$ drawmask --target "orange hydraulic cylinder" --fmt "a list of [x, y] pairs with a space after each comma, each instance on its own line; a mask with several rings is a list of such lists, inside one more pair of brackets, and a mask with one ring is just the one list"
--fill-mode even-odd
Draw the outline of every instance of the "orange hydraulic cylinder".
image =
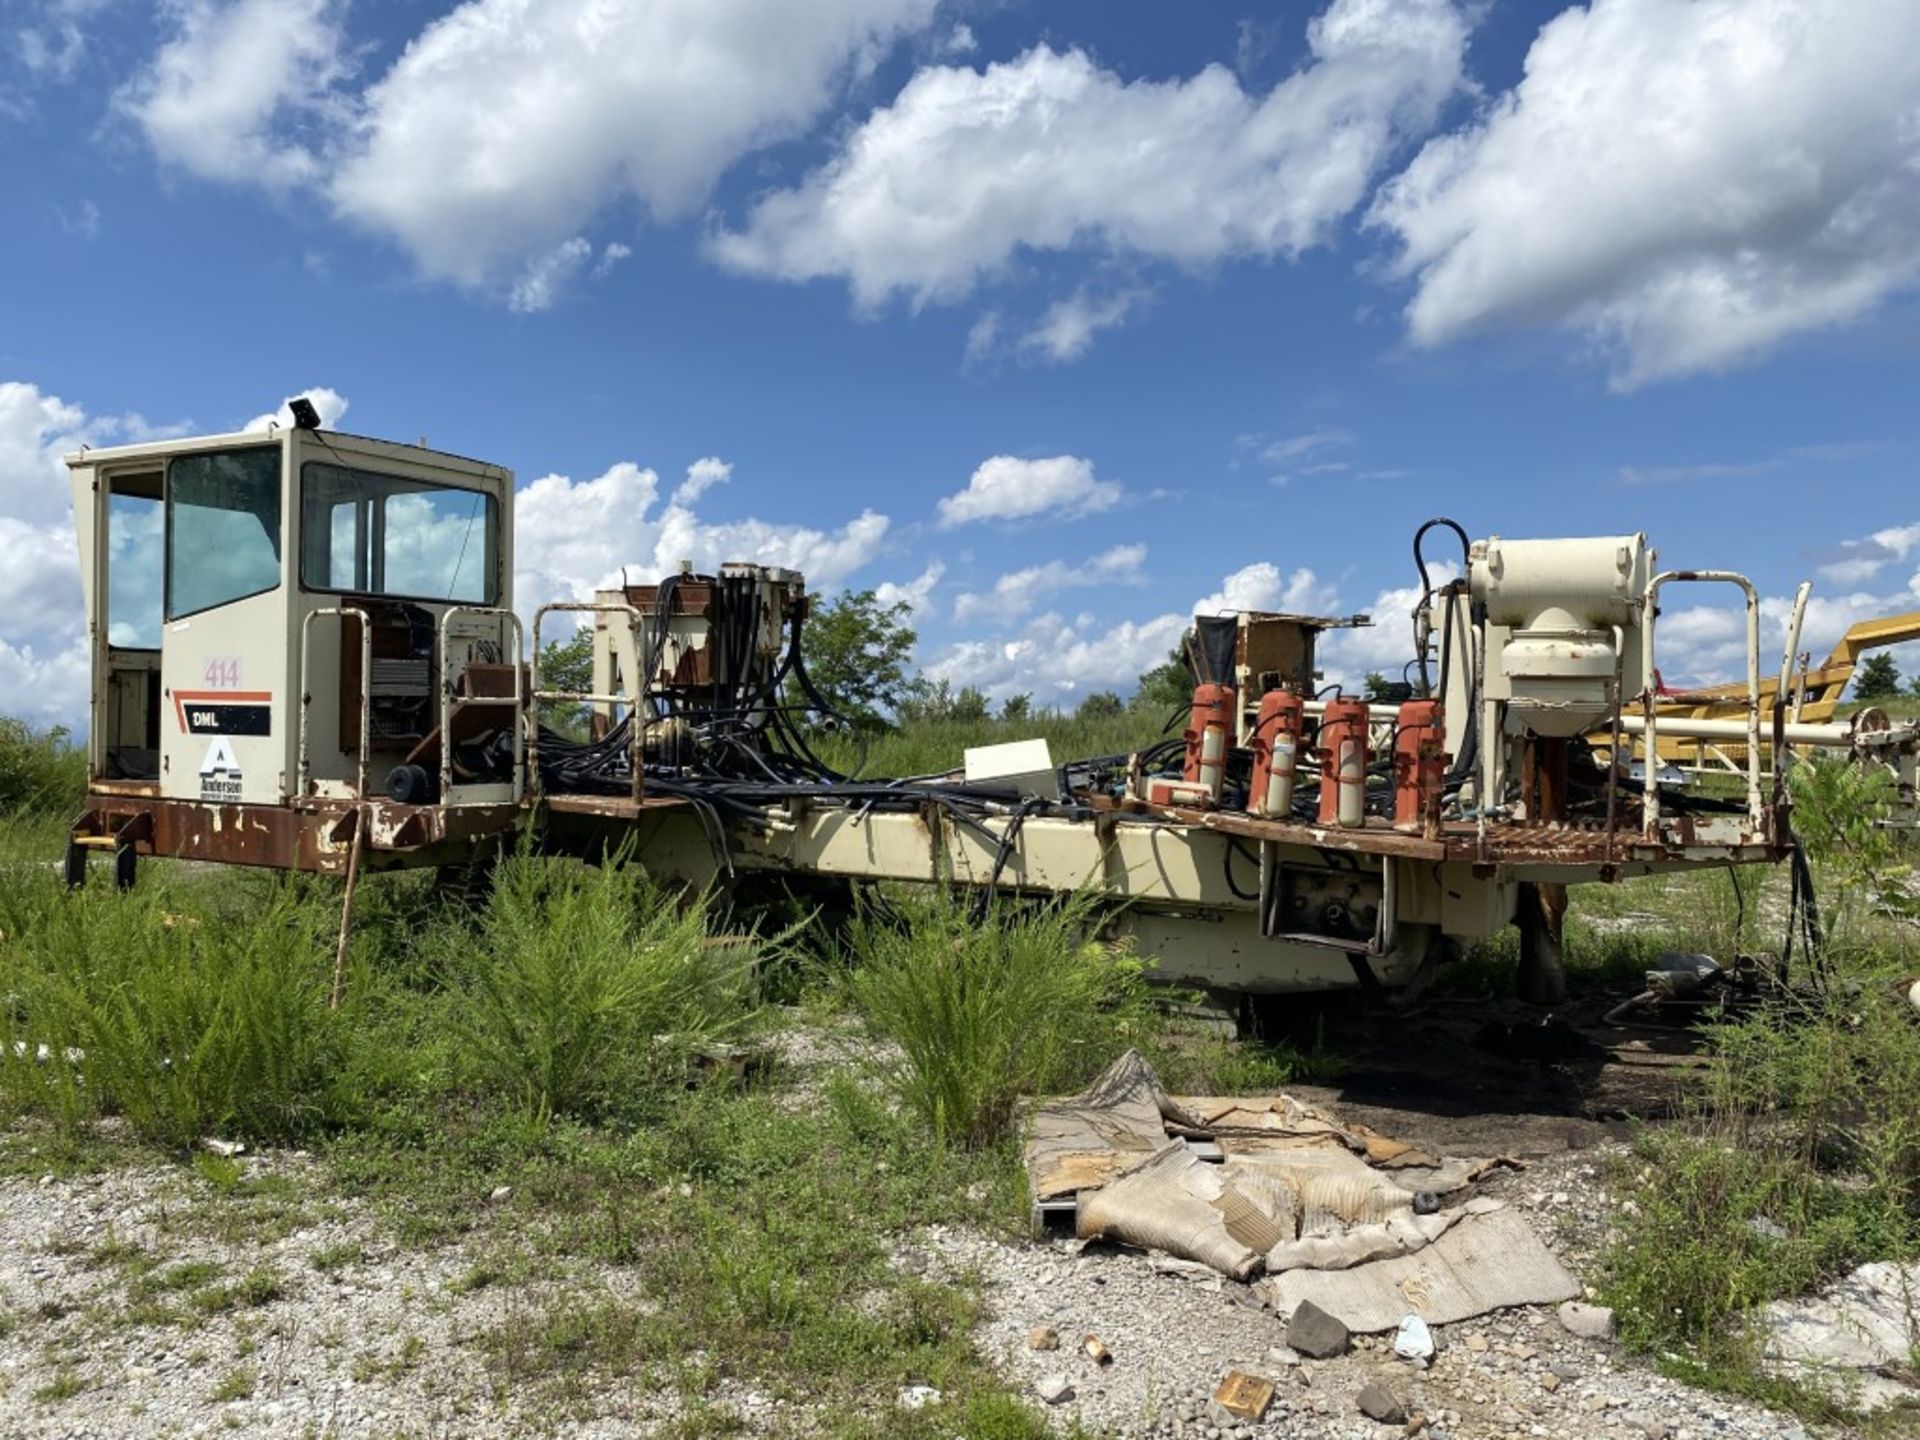
[[1319, 823], [1357, 829], [1364, 825], [1367, 768], [1369, 763], [1369, 707], [1363, 701], [1342, 697], [1328, 702], [1322, 718], [1319, 737], [1321, 769]]
[[1288, 690], [1272, 690], [1262, 698], [1251, 746], [1255, 758], [1248, 807], [1253, 814], [1266, 818], [1286, 819], [1291, 817], [1299, 751], [1304, 730], [1304, 699]]
[[1194, 690], [1189, 725], [1184, 736], [1186, 748], [1183, 777], [1187, 782], [1205, 785], [1215, 801], [1221, 796], [1234, 730], [1236, 695], [1232, 687], [1203, 683]]
[[1442, 704], [1433, 700], [1408, 700], [1399, 707], [1394, 752], [1395, 826], [1404, 829], [1420, 829], [1443, 784], [1447, 759], [1444, 749], [1444, 720]]

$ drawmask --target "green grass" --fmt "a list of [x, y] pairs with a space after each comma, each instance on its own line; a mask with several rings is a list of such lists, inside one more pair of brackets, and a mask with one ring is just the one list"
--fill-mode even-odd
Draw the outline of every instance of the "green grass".
[[705, 906], [696, 899], [679, 904], [624, 861], [595, 868], [561, 864], [523, 852], [502, 862], [487, 909], [470, 934], [449, 926], [436, 933], [439, 967], [459, 996], [447, 1015], [477, 1087], [510, 1099], [541, 1120], [557, 1114], [616, 1114], [631, 1098], [683, 1080], [699, 1051], [741, 1032], [753, 1015], [756, 945], [718, 943], [710, 936]]
[[1086, 716], [1040, 710], [1018, 721], [993, 718], [930, 720], [863, 736], [827, 735], [814, 742], [822, 758], [840, 770], [850, 770], [864, 758], [863, 776], [896, 777], [942, 773], [961, 767], [966, 748], [1036, 738], [1048, 740], [1055, 764], [1082, 758], [1129, 753], [1149, 746], [1166, 737], [1162, 730], [1169, 717], [1129, 708], [1112, 715]]
[[15, 817], [53, 816], [68, 819], [79, 804], [85, 784], [85, 753], [71, 745], [65, 730], [38, 731], [19, 721], [0, 717], [0, 816]]
[[[1255, 1092], [1337, 1077], [1342, 1057], [1324, 1035], [1263, 1046], [1170, 1033], [1131, 957], [1091, 940], [1085, 907], [1003, 903], [983, 922], [962, 901], [921, 892], [863, 908], [847, 928], [769, 944], [721, 937], [707, 904], [658, 892], [634, 867], [512, 855], [479, 909], [448, 899], [424, 876], [369, 876], [361, 895], [344, 1009], [325, 1007], [339, 883], [152, 863], [130, 896], [100, 882], [68, 896], [55, 869], [63, 818], [44, 808], [0, 814], [0, 857], [21, 853], [0, 886], [0, 1175], [77, 1174], [163, 1153], [179, 1159], [189, 1197], [161, 1227], [239, 1252], [305, 1224], [347, 1195], [367, 1201], [388, 1238], [411, 1248], [460, 1242], [473, 1259], [455, 1289], [497, 1291], [504, 1317], [479, 1339], [500, 1391], [566, 1414], [589, 1376], [623, 1373], [678, 1394], [684, 1434], [724, 1433], [716, 1387], [741, 1380], [816, 1408], [825, 1436], [1039, 1436], [1045, 1422], [999, 1382], [970, 1339], [981, 1296], [976, 1279], [890, 1264], [909, 1236], [930, 1223], [1020, 1232], [1026, 1192], [1011, 1140], [1021, 1095], [1079, 1087], [1129, 1044], [1141, 1044], [1176, 1091]], [[1920, 1257], [1920, 1051], [1899, 980], [1920, 972], [1907, 891], [1910, 850], [1869, 822], [1885, 796], [1859, 777], [1811, 766], [1797, 790], [1834, 939], [1827, 983], [1710, 1032], [1711, 1061], [1679, 1124], [1641, 1136], [1621, 1190], [1635, 1197], [1604, 1276], [1627, 1343], [1686, 1375], [1825, 1415], [1822, 1400], [1783, 1389], [1758, 1371], [1748, 1317], [1769, 1298], [1814, 1286], [1864, 1259]], [[1629, 983], [1671, 948], [1724, 956], [1778, 944], [1784, 878], [1706, 872], [1576, 890], [1566, 943], [1576, 984]], [[123, 1322], [191, 1327], [260, 1307], [363, 1258], [358, 1241], [321, 1251], [308, 1278], [204, 1262], [168, 1263], [109, 1237], [83, 1258], [125, 1286]], [[701, 1051], [763, 1031], [770, 960], [785, 995], [804, 993], [874, 1041], [869, 1066], [836, 1072], [797, 1110], [779, 1077], [704, 1070]], [[923, 774], [957, 765], [965, 746], [1044, 734], [1059, 760], [1151, 744], [1164, 717], [1120, 716], [932, 723], [879, 739], [868, 773]], [[206, 1135], [310, 1148], [317, 1164], [291, 1178], [194, 1149]], [[1505, 993], [1515, 956], [1505, 936], [1479, 948], [1442, 981], [1458, 994]], [[68, 794], [74, 763], [43, 737], [25, 747], [54, 779], [32, 793]], [[901, 1385], [939, 1387], [945, 1403], [910, 1415], [892, 1405]], [[39, 1394], [51, 1404], [84, 1382], [63, 1370]], [[373, 1375], [411, 1363], [404, 1352], [365, 1357]], [[1754, 1213], [1782, 1228], [1773, 1240], [1740, 1222]], [[597, 1284], [609, 1266], [632, 1283]]]
[[9, 887], [7, 942], [0, 954], [0, 980], [10, 1000], [0, 1026], [0, 1097], [15, 1110], [44, 1112], [68, 1123], [103, 1113], [121, 1114], [145, 1139], [182, 1148], [230, 1127], [261, 1139], [293, 1138], [332, 1122], [345, 1099], [338, 1088], [352, 1015], [326, 1009], [325, 914], [292, 886], [279, 886], [252, 916], [219, 923], [183, 923], [164, 884], [126, 896], [94, 894], [69, 901], [50, 874]]
[[[1830, 938], [1822, 967], [1801, 966], [1792, 989], [1704, 1032], [1709, 1064], [1687, 1097], [1684, 1124], [1641, 1134], [1618, 1186], [1635, 1204], [1618, 1229], [1607, 1264], [1606, 1296], [1619, 1313], [1623, 1339], [1681, 1375], [1824, 1418], [1837, 1414], [1837, 1397], [1789, 1386], [1763, 1369], [1754, 1312], [1768, 1300], [1806, 1292], [1866, 1261], [1920, 1259], [1920, 1045], [1906, 987], [1920, 965], [1907, 882], [1911, 842], [1876, 826], [1888, 807], [1884, 781], [1870, 772], [1820, 762], [1794, 771], [1795, 824], [1817, 863]], [[1777, 944], [1778, 922], [1755, 929]], [[1690, 893], [1673, 883], [1666, 898]]]
[[87, 1381], [69, 1369], [63, 1367], [57, 1370], [53, 1378], [34, 1391], [34, 1399], [44, 1405], [58, 1404], [79, 1394], [87, 1388]]
[[257, 1376], [251, 1367], [243, 1365], [228, 1370], [214, 1386], [208, 1397], [212, 1403], [220, 1404], [251, 1398], [256, 1388]]
[[862, 907], [849, 935], [850, 958], [841, 975], [845, 996], [880, 1040], [898, 1048], [880, 1051], [876, 1061], [889, 1087], [938, 1140], [975, 1149], [1008, 1137], [1018, 1097], [1076, 1088], [1149, 1033], [1152, 1020], [1139, 963], [1093, 936], [1098, 921], [1091, 896], [1053, 907], [1001, 901], [988, 916], [977, 914], [972, 899], [929, 891]]

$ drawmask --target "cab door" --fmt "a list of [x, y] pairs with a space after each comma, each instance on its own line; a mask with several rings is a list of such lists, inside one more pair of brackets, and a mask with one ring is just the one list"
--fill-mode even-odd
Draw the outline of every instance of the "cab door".
[[225, 804], [279, 804], [289, 791], [292, 704], [288, 638], [288, 539], [284, 443], [275, 439], [176, 454], [168, 462], [165, 487], [165, 614], [161, 660], [161, 794], [167, 798]]

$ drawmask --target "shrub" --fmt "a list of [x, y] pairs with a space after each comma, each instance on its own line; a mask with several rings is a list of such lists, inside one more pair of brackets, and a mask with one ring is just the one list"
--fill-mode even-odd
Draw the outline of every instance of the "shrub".
[[1796, 829], [1817, 870], [1830, 939], [1815, 977], [1705, 1031], [1709, 1061], [1686, 1100], [1680, 1127], [1640, 1137], [1630, 1186], [1634, 1203], [1609, 1255], [1610, 1290], [1627, 1343], [1680, 1360], [1684, 1367], [1735, 1388], [1774, 1391], [1813, 1414], [1826, 1404], [1820, 1397], [1790, 1394], [1761, 1372], [1749, 1314], [1764, 1301], [1809, 1289], [1868, 1260], [1920, 1257], [1920, 1046], [1907, 990], [1917, 965], [1903, 842], [1876, 823], [1886, 812], [1888, 778], [1875, 768], [1819, 760], [1792, 771]]
[[882, 908], [866, 901], [852, 928], [851, 949], [857, 962], [842, 980], [849, 997], [877, 1037], [898, 1048], [877, 1061], [894, 1091], [942, 1143], [978, 1149], [1007, 1135], [1020, 1095], [1078, 1085], [1089, 1079], [1150, 1027], [1141, 964], [1094, 937], [1095, 917], [1090, 896], [1052, 909], [1003, 900], [982, 922], [963, 899], [933, 891]]
[[0, 1088], [16, 1106], [75, 1122], [100, 1113], [121, 1113], [143, 1139], [183, 1147], [210, 1133], [239, 1133], [255, 1139], [290, 1139], [336, 1119], [343, 1099], [339, 1083], [352, 1016], [326, 1009], [331, 909], [281, 886], [250, 917], [201, 920], [172, 913], [164, 888], [153, 885], [132, 896], [98, 889], [12, 908], [20, 930], [0, 951], [0, 989], [8, 998], [0, 1040]]
[[619, 857], [598, 869], [523, 851], [501, 862], [491, 898], [475, 929], [442, 939], [442, 963], [455, 988], [449, 1017], [474, 1080], [543, 1120], [558, 1114], [594, 1116], [616, 1113], [666, 1080], [681, 1080], [699, 1050], [745, 1027], [752, 1015], [756, 944], [710, 939], [704, 901], [677, 903]]
[[65, 730], [36, 731], [21, 721], [0, 716], [0, 816], [29, 816], [67, 812], [77, 808], [85, 786], [85, 753], [69, 745]]

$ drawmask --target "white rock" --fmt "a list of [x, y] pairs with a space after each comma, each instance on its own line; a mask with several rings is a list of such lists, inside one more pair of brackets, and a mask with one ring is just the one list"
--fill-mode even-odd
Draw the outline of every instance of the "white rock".
[[1419, 1315], [1408, 1314], [1402, 1321], [1393, 1339], [1393, 1348], [1396, 1354], [1408, 1360], [1424, 1361], [1432, 1358], [1435, 1352], [1435, 1343], [1429, 1327]]
[[917, 1410], [939, 1403], [943, 1395], [937, 1388], [922, 1384], [917, 1384], [904, 1387], [898, 1392], [897, 1403], [902, 1409]]
[[1610, 1308], [1573, 1301], [1561, 1303], [1558, 1312], [1560, 1322], [1567, 1331], [1581, 1338], [1597, 1341], [1611, 1339], [1615, 1332], [1615, 1314]]
[[1075, 1392], [1072, 1384], [1065, 1374], [1053, 1373], [1041, 1378], [1036, 1385], [1036, 1392], [1041, 1400], [1048, 1405], [1059, 1405], [1074, 1398]]

